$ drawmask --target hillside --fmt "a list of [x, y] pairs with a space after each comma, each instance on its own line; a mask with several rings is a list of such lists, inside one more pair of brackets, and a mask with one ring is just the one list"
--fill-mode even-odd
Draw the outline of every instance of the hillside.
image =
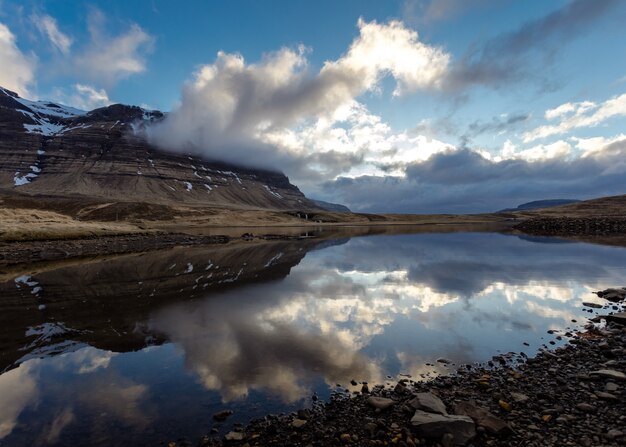
[[619, 195], [581, 201], [564, 205], [545, 208], [519, 211], [514, 214], [520, 217], [569, 217], [573, 218], [594, 217], [626, 217], [626, 195]]
[[240, 168], [176, 153], [159, 151], [137, 135], [139, 129], [153, 121], [163, 119], [163, 113], [119, 104], [86, 112], [50, 102], [26, 100], [0, 87], [0, 193], [5, 196], [53, 195], [59, 197], [71, 197], [75, 200], [96, 199], [99, 206], [106, 206], [106, 201], [139, 202], [168, 205], [209, 206], [246, 209], [320, 209], [308, 199], [282, 173]]
[[548, 208], [552, 207], [565, 205], [573, 203], [579, 202], [579, 200], [567, 199], [550, 199], [546, 200], [538, 200], [530, 202], [525, 203], [520, 205], [515, 208], [507, 208], [497, 212], [500, 212], [498, 213], [529, 210], [536, 209]]

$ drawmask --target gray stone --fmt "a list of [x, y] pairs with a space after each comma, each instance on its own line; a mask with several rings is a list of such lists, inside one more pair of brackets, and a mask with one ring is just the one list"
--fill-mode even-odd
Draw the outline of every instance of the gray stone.
[[619, 387], [618, 385], [613, 382], [607, 382], [605, 386], [605, 390], [608, 392], [613, 392], [618, 391]]
[[576, 405], [576, 408], [581, 411], [589, 413], [596, 411], [596, 409], [594, 406], [587, 403], [580, 403]]
[[244, 438], [244, 434], [241, 432], [232, 431], [228, 433], [227, 433], [224, 438], [227, 441], [242, 441]]
[[369, 405], [380, 410], [384, 410], [391, 407], [397, 403], [393, 400], [388, 398], [372, 396], [367, 399], [368, 406]]
[[624, 433], [620, 430], [616, 429], [612, 429], [607, 432], [607, 438], [612, 440], [620, 437], [624, 436]]
[[453, 445], [464, 445], [476, 435], [475, 425], [472, 419], [468, 416], [454, 415], [444, 415], [429, 413], [419, 410], [417, 410], [411, 420], [412, 426], [423, 436], [427, 438], [440, 439], [447, 433], [453, 435]]
[[296, 418], [292, 421], [291, 426], [295, 428], [300, 428], [304, 426], [307, 422], [306, 420]]
[[491, 413], [486, 409], [478, 407], [468, 402], [462, 402], [454, 406], [454, 412], [459, 415], [469, 416], [476, 424], [485, 428], [490, 433], [498, 435], [507, 435], [512, 433], [511, 427], [505, 422]]
[[615, 395], [605, 392], [600, 391], [596, 391], [595, 394], [599, 399], [614, 401], [617, 401], [618, 399]]
[[598, 376], [606, 378], [613, 379], [621, 381], [626, 381], [626, 375], [622, 372], [616, 370], [606, 369], [602, 369], [604, 370], [599, 370], [591, 372], [590, 375], [594, 376]]
[[511, 392], [510, 394], [513, 401], [518, 403], [522, 403], [528, 401], [529, 397], [527, 395], [520, 393], [515, 392]]
[[431, 393], [417, 393], [414, 399], [409, 403], [413, 408], [417, 410], [421, 410], [433, 413], [447, 414], [446, 408], [444, 403], [436, 396]]
[[437, 361], [436, 362], [444, 364], [448, 364], [452, 363], [452, 361], [448, 359], [444, 358], [439, 358], [435, 360]]

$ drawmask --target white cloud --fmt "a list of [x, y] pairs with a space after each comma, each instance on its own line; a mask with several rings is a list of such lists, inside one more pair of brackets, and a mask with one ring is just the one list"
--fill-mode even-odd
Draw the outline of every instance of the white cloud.
[[3, 399], [3, 403], [0, 407], [0, 440], [9, 435], [17, 425], [18, 417], [23, 410], [37, 401], [38, 396], [37, 375], [36, 371], [39, 360], [31, 360], [20, 365], [19, 367], [4, 373], [0, 377], [0, 394]]
[[544, 125], [527, 132], [523, 136], [524, 142], [529, 142], [537, 139], [559, 134], [563, 134], [573, 129], [580, 128], [597, 126], [610, 118], [618, 116], [626, 116], [626, 94], [613, 97], [599, 105], [588, 101], [576, 103], [566, 103], [554, 109], [548, 110], [545, 114], [546, 119], [562, 118], [560, 122], [554, 125]]
[[89, 79], [110, 84], [114, 82], [145, 71], [146, 67], [145, 55], [152, 49], [154, 38], [146, 32], [137, 24], [132, 24], [126, 32], [116, 36], [109, 35], [106, 31], [104, 14], [96, 10], [89, 17], [89, 30], [91, 41], [85, 50], [75, 57], [73, 66], [82, 75]]
[[40, 32], [47, 37], [53, 46], [60, 52], [65, 55], [67, 55], [73, 42], [73, 39], [59, 30], [56, 19], [48, 15], [33, 15], [31, 18], [33, 22]]
[[332, 177], [351, 168], [370, 154], [388, 152], [390, 161], [408, 156], [395, 146], [411, 144], [407, 136], [394, 136], [388, 125], [355, 100], [366, 91], [379, 91], [382, 78], [389, 75], [397, 81], [392, 95], [399, 95], [419, 89], [437, 89], [448, 68], [449, 55], [440, 49], [420, 42], [417, 33], [396, 20], [382, 24], [358, 20], [359, 34], [342, 57], [334, 61], [327, 61], [318, 73], [312, 74], [306, 58], [306, 49], [302, 46], [295, 50], [285, 48], [265, 56], [259, 63], [247, 64], [241, 55], [219, 52], [213, 64], [202, 66], [183, 87], [181, 104], [164, 121], [148, 130], [149, 139], [165, 148], [199, 153], [204, 156], [234, 163], [284, 170], [298, 178], [313, 174]]
[[98, 89], [93, 86], [81, 84], [73, 84], [71, 93], [66, 93], [64, 89], [57, 89], [54, 93], [54, 100], [79, 109], [88, 111], [97, 108], [106, 106], [112, 103], [108, 96], [107, 92], [103, 89]]
[[514, 146], [509, 139], [504, 144], [499, 156], [494, 158], [495, 161], [507, 160], [512, 160], [516, 159], [531, 162], [543, 161], [560, 158], [561, 159], [567, 156], [571, 153], [571, 145], [567, 142], [563, 140], [559, 140], [553, 143], [536, 145], [530, 148], [519, 150]]
[[0, 22], [0, 68], [0, 85], [19, 94], [21, 96], [30, 96], [29, 89], [34, 82], [34, 74], [36, 66], [36, 60], [34, 56], [27, 56], [23, 54], [17, 46], [15, 37], [7, 26]]

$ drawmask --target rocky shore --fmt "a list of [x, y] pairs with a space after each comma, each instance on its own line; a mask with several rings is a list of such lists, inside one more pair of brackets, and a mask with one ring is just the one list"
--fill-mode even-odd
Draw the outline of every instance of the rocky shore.
[[221, 244], [229, 242], [229, 238], [225, 236], [192, 236], [184, 234], [160, 233], [145, 233], [110, 236], [96, 236], [76, 239], [58, 240], [32, 241], [0, 242], [0, 265], [7, 265], [45, 261], [53, 261], [77, 257], [132, 253], [168, 248], [176, 246], [182, 246], [208, 244]]
[[556, 236], [602, 235], [626, 234], [626, 217], [599, 217], [552, 217], [532, 218], [517, 224], [514, 228], [525, 233], [537, 235]]
[[[609, 314], [589, 323], [583, 332], [549, 331], [556, 339], [567, 339], [568, 343], [553, 350], [543, 350], [533, 359], [520, 352], [495, 356], [487, 364], [461, 366], [454, 374], [419, 383], [407, 377], [392, 385], [375, 385], [353, 381], [352, 385], [362, 386], [360, 392], [336, 391], [328, 402], [315, 402], [313, 406], [293, 414], [272, 416], [253, 421], [247, 426], [237, 426], [223, 437], [207, 435], [200, 442], [200, 446], [391, 446], [412, 447], [417, 445], [446, 447], [459, 445], [484, 446], [626, 446], [626, 315], [623, 311], [626, 287], [598, 292], [598, 296], [607, 300], [605, 307]], [[180, 440], [170, 443], [170, 447], [193, 444]], [[229, 411], [214, 417], [227, 419]], [[596, 303], [584, 303], [597, 308]]]

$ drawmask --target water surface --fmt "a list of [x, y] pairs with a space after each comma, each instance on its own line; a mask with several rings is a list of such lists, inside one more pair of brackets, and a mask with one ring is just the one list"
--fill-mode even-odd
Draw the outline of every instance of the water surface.
[[[443, 356], [457, 364], [488, 361], [493, 354], [522, 351], [529, 355], [551, 342], [560, 343], [555, 337], [584, 323], [591, 314], [582, 308], [582, 301], [602, 302], [591, 291], [623, 284], [626, 277], [626, 249], [543, 238], [523, 238], [511, 234], [452, 232], [291, 241], [243, 242], [221, 246], [182, 248], [152, 253], [51, 264], [4, 272], [0, 278], [0, 445], [114, 445], [124, 441], [131, 445], [152, 445], [185, 437], [194, 441], [214, 427], [223, 432], [235, 422], [310, 405], [313, 394], [326, 399], [338, 384], [348, 388], [350, 380], [381, 382], [408, 375], [417, 380], [447, 371], [436, 359]], [[226, 423], [215, 423], [210, 416], [223, 408], [235, 411]]]

